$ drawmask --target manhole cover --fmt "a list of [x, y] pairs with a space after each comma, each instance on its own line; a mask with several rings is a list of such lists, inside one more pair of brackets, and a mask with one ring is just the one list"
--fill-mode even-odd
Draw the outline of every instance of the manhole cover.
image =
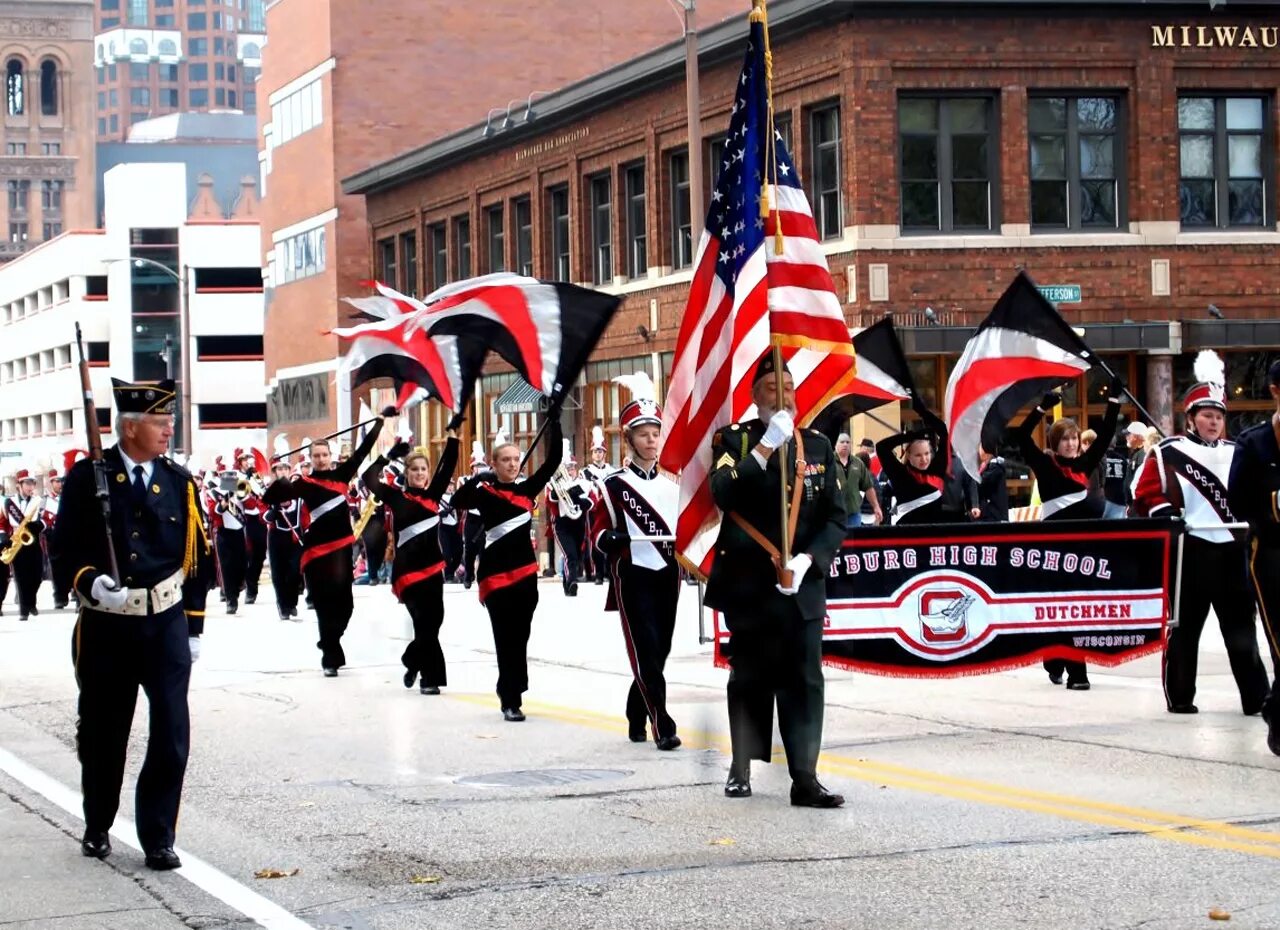
[[633, 772], [625, 770], [595, 769], [544, 769], [501, 772], [462, 777], [456, 780], [458, 784], [478, 787], [501, 788], [517, 788], [559, 786], [587, 782], [615, 780], [630, 776]]

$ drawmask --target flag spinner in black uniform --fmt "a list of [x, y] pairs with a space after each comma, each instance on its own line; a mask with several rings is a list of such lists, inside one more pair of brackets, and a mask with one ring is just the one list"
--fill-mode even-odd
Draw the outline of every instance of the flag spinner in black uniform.
[[[271, 577], [277, 605], [278, 615], [281, 620], [297, 619], [297, 606], [302, 587], [301, 560], [303, 549], [302, 540], [305, 529], [302, 506], [297, 499], [288, 499], [268, 508], [265, 516], [267, 527], [267, 544]], [[277, 460], [272, 467], [272, 483], [290, 480], [290, 467], [287, 460]]]
[[[461, 535], [462, 541], [463, 581], [465, 587], [469, 590], [474, 581], [477, 562], [485, 544], [485, 528], [479, 510], [472, 508], [458, 508], [455, 501], [451, 500], [451, 504], [462, 521]], [[491, 472], [481, 442], [477, 440], [472, 443], [471, 462], [471, 477], [477, 477]]]
[[43, 503], [36, 493], [36, 480], [27, 469], [23, 469], [16, 474], [17, 494], [3, 501], [8, 521], [15, 535], [11, 543], [15, 542], [19, 533], [29, 541], [17, 548], [10, 566], [17, 594], [20, 621], [26, 621], [31, 616], [38, 615], [37, 600], [39, 589], [43, 581], [44, 557], [41, 539], [45, 526], [43, 519]]
[[[384, 456], [379, 457], [363, 472], [362, 479], [367, 489], [390, 510], [395, 534], [395, 553], [391, 579], [394, 592], [411, 614], [415, 635], [402, 654], [405, 687], [411, 688], [420, 676], [420, 693], [436, 695], [447, 682], [445, 662], [438, 635], [444, 618], [443, 591], [445, 560], [440, 548], [438, 531], [441, 500], [458, 461], [458, 439], [455, 431], [450, 430], [444, 450], [433, 476], [425, 449], [410, 450], [409, 442], [401, 440]], [[389, 461], [404, 458], [405, 489], [383, 482], [383, 471]]]
[[86, 856], [103, 858], [111, 853], [108, 833], [117, 812], [138, 688], [143, 688], [150, 706], [150, 725], [145, 759], [137, 780], [135, 825], [148, 867], [163, 870], [181, 866], [173, 849], [189, 743], [188, 688], [192, 664], [199, 656], [206, 595], [211, 583], [212, 561], [194, 480], [188, 472], [163, 456], [173, 434], [174, 383], [130, 384], [113, 379], [118, 444], [104, 453], [115, 556], [122, 578], [110, 577], [105, 528], [92, 461], [79, 461], [68, 473], [51, 551], [55, 574], [69, 580], [82, 604], [73, 637], [73, 657], [80, 691], [76, 745], [81, 766], [86, 827], [81, 850]]
[[680, 573], [672, 541], [645, 540], [637, 537], [673, 537], [678, 509], [679, 485], [658, 470], [662, 417], [651, 380], [643, 372], [614, 379], [632, 389], [632, 400], [620, 411], [619, 422], [631, 452], [629, 466], [611, 474], [597, 485], [599, 500], [592, 511], [592, 541], [608, 555], [612, 580], [605, 610], [618, 610], [633, 678], [625, 707], [632, 742], [645, 742], [647, 721], [659, 750], [672, 750], [681, 745], [676, 726], [667, 709], [664, 667], [671, 649], [680, 584]]
[[[773, 704], [777, 704], [779, 726], [792, 779], [791, 802], [794, 806], [839, 807], [844, 799], [827, 791], [815, 777], [822, 735], [824, 680], [821, 665], [822, 630], [826, 609], [825, 575], [846, 533], [847, 516], [834, 451], [826, 437], [814, 430], [796, 431], [794, 389], [790, 373], [785, 374], [784, 397], [777, 397], [771, 353], [757, 367], [751, 393], [760, 417], [719, 429], [712, 440], [712, 494], [723, 515], [704, 603], [723, 613], [730, 637], [726, 647], [731, 669], [727, 692], [733, 759], [724, 793], [731, 797], [750, 797], [750, 761], [771, 759]], [[777, 553], [782, 536], [780, 458], [787, 458], [787, 493], [797, 511], [791, 561], [792, 585], [782, 587]]]
[[325, 677], [337, 677], [339, 668], [346, 664], [341, 638], [349, 623], [354, 606], [352, 594], [354, 537], [348, 509], [348, 486], [376, 442], [383, 423], [379, 417], [353, 454], [344, 461], [334, 464], [328, 441], [318, 440], [311, 444], [312, 474], [275, 482], [266, 492], [263, 502], [272, 507], [292, 499], [299, 499], [309, 510], [310, 523], [303, 538], [304, 550], [300, 561], [318, 619], [322, 669]]

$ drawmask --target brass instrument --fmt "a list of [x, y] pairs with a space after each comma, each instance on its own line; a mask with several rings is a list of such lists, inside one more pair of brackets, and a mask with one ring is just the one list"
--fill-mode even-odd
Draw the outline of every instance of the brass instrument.
[[356, 522], [353, 527], [353, 534], [356, 539], [359, 539], [371, 518], [379, 502], [376, 498], [371, 495], [366, 498]]
[[12, 539], [7, 547], [0, 554], [0, 562], [9, 566], [16, 558], [21, 549], [34, 543], [34, 536], [29, 527], [30, 522], [41, 511], [43, 498], [32, 498], [32, 501], [15, 531]]
[[548, 482], [548, 486], [555, 495], [560, 515], [567, 519], [578, 519], [582, 513], [581, 507], [575, 502], [569, 493], [570, 488], [578, 481], [569, 477], [566, 465], [561, 464]]
[[244, 501], [249, 495], [261, 496], [265, 493], [265, 489], [261, 481], [255, 476], [241, 478], [236, 482], [232, 493], [238, 501]]

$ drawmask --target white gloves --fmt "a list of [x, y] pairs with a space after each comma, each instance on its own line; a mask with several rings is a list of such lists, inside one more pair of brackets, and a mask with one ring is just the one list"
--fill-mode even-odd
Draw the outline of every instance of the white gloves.
[[808, 554], [800, 553], [793, 556], [786, 567], [792, 574], [792, 587], [783, 587], [780, 583], [776, 586], [780, 593], [787, 595], [795, 595], [799, 590], [804, 577], [812, 564], [812, 558]]
[[200, 638], [196, 636], [189, 636], [189, 645], [191, 660], [193, 664], [200, 659], [201, 645]]
[[790, 412], [782, 409], [773, 414], [760, 444], [774, 451], [781, 447], [793, 436], [795, 428], [794, 420]]
[[126, 604], [128, 597], [127, 592], [119, 587], [117, 583], [106, 574], [101, 574], [95, 578], [92, 584], [90, 595], [97, 605], [113, 610], [119, 610]]

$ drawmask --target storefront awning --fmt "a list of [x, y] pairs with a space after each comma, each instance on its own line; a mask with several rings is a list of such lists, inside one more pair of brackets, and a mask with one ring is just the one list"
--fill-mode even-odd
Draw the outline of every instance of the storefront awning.
[[522, 379], [517, 379], [502, 392], [495, 402], [495, 411], [500, 415], [543, 412], [545, 402], [543, 394]]

